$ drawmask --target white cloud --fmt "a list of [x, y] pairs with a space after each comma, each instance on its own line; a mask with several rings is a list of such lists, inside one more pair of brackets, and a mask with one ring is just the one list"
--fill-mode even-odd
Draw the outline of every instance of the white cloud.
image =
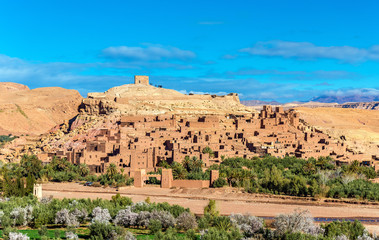
[[350, 46], [317, 46], [312, 43], [308, 42], [291, 42], [287, 41], [275, 40], [276, 41], [257, 42], [253, 47], [241, 49], [240, 52], [245, 52], [253, 55], [273, 57], [295, 58], [306, 59], [316, 59], [320, 58], [331, 59], [335, 59], [340, 60], [346, 62], [362, 62], [372, 60], [379, 61], [379, 45], [375, 45], [367, 49], [363, 48], [358, 48]]
[[276, 78], [283, 78], [293, 80], [320, 80], [349, 79], [354, 79], [359, 77], [359, 74], [352, 72], [334, 70], [330, 71], [321, 70], [311, 71], [285, 71], [269, 69], [261, 69], [247, 68], [243, 68], [236, 71], [230, 71], [226, 72], [227, 75], [232, 77], [239, 76], [259, 76], [263, 75], [272, 76]]
[[196, 94], [205, 95], [203, 94], [216, 95], [221, 96], [229, 94], [226, 92], [221, 91], [219, 92], [210, 92], [194, 91], [180, 90], [177, 92], [179, 92], [183, 94]]
[[184, 60], [192, 59], [196, 57], [196, 55], [193, 51], [184, 50], [174, 47], [155, 46], [139, 47], [121, 46], [116, 47], [108, 47], [102, 51], [104, 57], [116, 59], [128, 59], [132, 60], [153, 61], [158, 61], [163, 59]]
[[345, 89], [325, 91], [325, 95], [332, 96], [342, 97], [343, 96], [375, 96], [379, 97], [379, 89], [371, 88], [361, 88], [357, 89]]

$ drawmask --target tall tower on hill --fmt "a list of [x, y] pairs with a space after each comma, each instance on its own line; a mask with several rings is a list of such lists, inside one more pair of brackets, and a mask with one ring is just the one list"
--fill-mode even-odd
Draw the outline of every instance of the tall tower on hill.
[[135, 75], [134, 78], [134, 84], [138, 84], [147, 85], [148, 87], [149, 83], [149, 76], [145, 76]]

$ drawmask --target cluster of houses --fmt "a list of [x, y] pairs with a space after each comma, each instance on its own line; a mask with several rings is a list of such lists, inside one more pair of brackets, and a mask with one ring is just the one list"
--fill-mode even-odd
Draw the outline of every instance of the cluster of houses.
[[[96, 173], [104, 173], [108, 166], [113, 163], [132, 177], [142, 172], [156, 172], [159, 161], [173, 162], [180, 162], [187, 156], [196, 157], [204, 162], [205, 167], [222, 162], [223, 158], [238, 157], [249, 158], [269, 155], [277, 157], [293, 156], [306, 159], [330, 156], [340, 163], [347, 163], [356, 159], [367, 165], [378, 165], [378, 157], [353, 152], [341, 141], [333, 138], [315, 128], [307, 126], [300, 122], [298, 114], [293, 110], [284, 111], [282, 107], [273, 107], [266, 105], [260, 113], [251, 113], [239, 115], [228, 114], [224, 115], [212, 115], [194, 116], [184, 114], [180, 115], [169, 115], [165, 114], [146, 116], [122, 116], [117, 123], [117, 127], [100, 129], [94, 139], [85, 142], [85, 148], [58, 151], [47, 155], [50, 156], [65, 157], [74, 164], [86, 164]], [[148, 76], [135, 76], [135, 84], [149, 86]]]
[[224, 116], [218, 115], [194, 116], [165, 115], [143, 116], [122, 116], [116, 129], [101, 129], [93, 141], [87, 141], [85, 149], [58, 152], [54, 154], [66, 158], [74, 164], [86, 163], [95, 173], [103, 173], [111, 163], [115, 164], [126, 173], [134, 176], [135, 171], [143, 169], [147, 172], [156, 172], [159, 161], [180, 162], [187, 156], [200, 158], [204, 163], [206, 167], [220, 163], [224, 158], [235, 157], [251, 158], [255, 156], [262, 156], [269, 155], [277, 157], [293, 156], [306, 159], [313, 157], [330, 156], [341, 163], [346, 163], [353, 160], [358, 160], [367, 164], [373, 164], [372, 156], [354, 153], [347, 148], [343, 142], [332, 138], [314, 128], [310, 128], [300, 123], [298, 114], [292, 110], [284, 111], [282, 107], [264, 106], [262, 112], [245, 115], [228, 115]]

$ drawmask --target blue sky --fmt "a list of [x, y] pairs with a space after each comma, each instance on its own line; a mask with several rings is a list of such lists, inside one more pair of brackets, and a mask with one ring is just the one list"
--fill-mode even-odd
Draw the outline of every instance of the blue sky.
[[131, 83], [134, 75], [149, 75], [151, 83], [184, 92], [225, 94], [231, 92], [239, 92], [241, 100], [305, 101], [320, 95], [347, 95], [362, 92], [379, 95], [379, 13], [379, 2], [375, 1], [222, 1], [93, 1], [13, 1], [0, 2], [0, 81], [10, 81], [25, 84], [31, 88], [57, 86], [78, 90], [84, 97], [89, 92], [106, 90], [114, 86]]

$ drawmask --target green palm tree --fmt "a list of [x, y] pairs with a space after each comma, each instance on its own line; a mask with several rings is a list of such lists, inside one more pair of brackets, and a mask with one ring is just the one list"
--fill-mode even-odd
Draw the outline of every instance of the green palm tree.
[[113, 178], [117, 173], [117, 166], [115, 164], [111, 163], [108, 168], [107, 171], [107, 175], [111, 178], [109, 179], [113, 179]]
[[83, 177], [87, 176], [88, 175], [90, 171], [89, 167], [85, 164], [80, 164], [79, 169], [79, 174]]

